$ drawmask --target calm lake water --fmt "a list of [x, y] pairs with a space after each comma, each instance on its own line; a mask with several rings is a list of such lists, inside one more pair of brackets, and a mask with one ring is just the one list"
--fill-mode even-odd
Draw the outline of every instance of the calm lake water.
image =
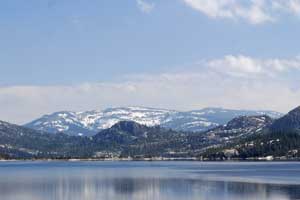
[[221, 163], [215, 162], [115, 162], [0, 162], [0, 200], [223, 200], [237, 200], [241, 199], [246, 200], [285, 200], [300, 199], [300, 163], [250, 162], [225, 162]]

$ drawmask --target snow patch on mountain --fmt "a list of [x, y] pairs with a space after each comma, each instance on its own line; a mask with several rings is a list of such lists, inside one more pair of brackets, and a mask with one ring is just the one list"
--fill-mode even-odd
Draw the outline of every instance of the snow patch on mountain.
[[218, 108], [207, 108], [200, 110], [182, 112], [173, 110], [138, 107], [121, 107], [117, 108], [110, 108], [103, 111], [99, 110], [80, 112], [64, 111], [42, 116], [42, 117], [27, 124], [24, 126], [38, 130], [52, 133], [63, 132], [70, 135], [93, 135], [101, 130], [109, 128], [121, 121], [133, 121], [148, 126], [155, 126], [159, 125], [166, 128], [185, 131], [203, 131], [225, 124], [232, 119], [238, 116], [245, 115], [258, 115], [265, 114], [275, 118], [282, 116], [282, 114], [271, 111], [256, 111], [234, 110]]

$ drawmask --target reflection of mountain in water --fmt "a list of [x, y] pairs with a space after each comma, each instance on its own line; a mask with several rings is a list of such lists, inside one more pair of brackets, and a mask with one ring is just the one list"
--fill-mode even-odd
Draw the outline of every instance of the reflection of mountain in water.
[[246, 199], [275, 200], [287, 200], [300, 198], [300, 185], [278, 185], [266, 184], [244, 183], [220, 181], [212, 181], [191, 179], [165, 178], [141, 178], [137, 177], [111, 178], [102, 178], [90, 175], [79, 177], [50, 177], [46, 179], [21, 179], [10, 182], [1, 181], [0, 186], [1, 200], [49, 200], [83, 200], [104, 200], [108, 199], [113, 200], [146, 200], [151, 199], [170, 200], [184, 199], [191, 200], [217, 200], [221, 199], [228, 200]]

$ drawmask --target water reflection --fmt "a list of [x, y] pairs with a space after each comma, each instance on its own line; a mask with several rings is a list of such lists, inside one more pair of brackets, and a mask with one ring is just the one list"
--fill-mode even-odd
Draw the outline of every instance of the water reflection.
[[223, 200], [239, 200], [237, 199], [250, 200], [256, 199], [263, 200], [285, 200], [300, 199], [300, 185], [291, 185], [287, 184], [283, 185], [257, 183], [235, 182], [223, 180], [215, 181], [187, 176], [181, 173], [177, 176], [166, 174], [169, 170], [159, 169], [154, 170], [134, 169], [98, 169], [92, 168], [83, 170], [79, 168], [75, 169], [61, 168], [48, 168], [44, 171], [43, 169], [27, 170], [13, 173], [12, 169], [6, 177], [3, 171], [0, 175], [0, 200], [85, 200], [176, 200]]
[[261, 199], [282, 199], [300, 199], [300, 190], [299, 186], [285, 185], [280, 186], [265, 184], [243, 183], [226, 182], [182, 179], [134, 178], [127, 178], [99, 179], [91, 177], [86, 177], [81, 179], [60, 178], [56, 180], [31, 181], [27, 180], [8, 183], [1, 183], [0, 190], [1, 196], [1, 200], [14, 200], [53, 199], [62, 200], [71, 199], [69, 200], [83, 199], [87, 200], [92, 199], [117, 199], [115, 200], [124, 199], [140, 200], [153, 199], [213, 199]]

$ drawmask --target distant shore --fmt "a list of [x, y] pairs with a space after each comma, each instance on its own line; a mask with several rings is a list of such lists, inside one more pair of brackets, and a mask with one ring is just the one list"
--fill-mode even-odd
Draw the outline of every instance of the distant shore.
[[206, 162], [267, 162], [265, 161], [272, 162], [285, 162], [300, 161], [300, 158], [287, 159], [277, 158], [276, 157], [271, 159], [270, 157], [254, 158], [241, 159], [237, 158], [233, 159], [200, 159], [195, 157], [183, 158], [171, 158], [159, 157], [157, 158], [105, 158], [101, 159], [97, 158], [80, 158], [60, 159], [9, 159], [0, 159], [0, 162], [9, 162], [30, 161], [50, 161], [48, 162], [55, 161], [59, 161], [76, 162], [101, 161], [150, 161], [187, 161]]

